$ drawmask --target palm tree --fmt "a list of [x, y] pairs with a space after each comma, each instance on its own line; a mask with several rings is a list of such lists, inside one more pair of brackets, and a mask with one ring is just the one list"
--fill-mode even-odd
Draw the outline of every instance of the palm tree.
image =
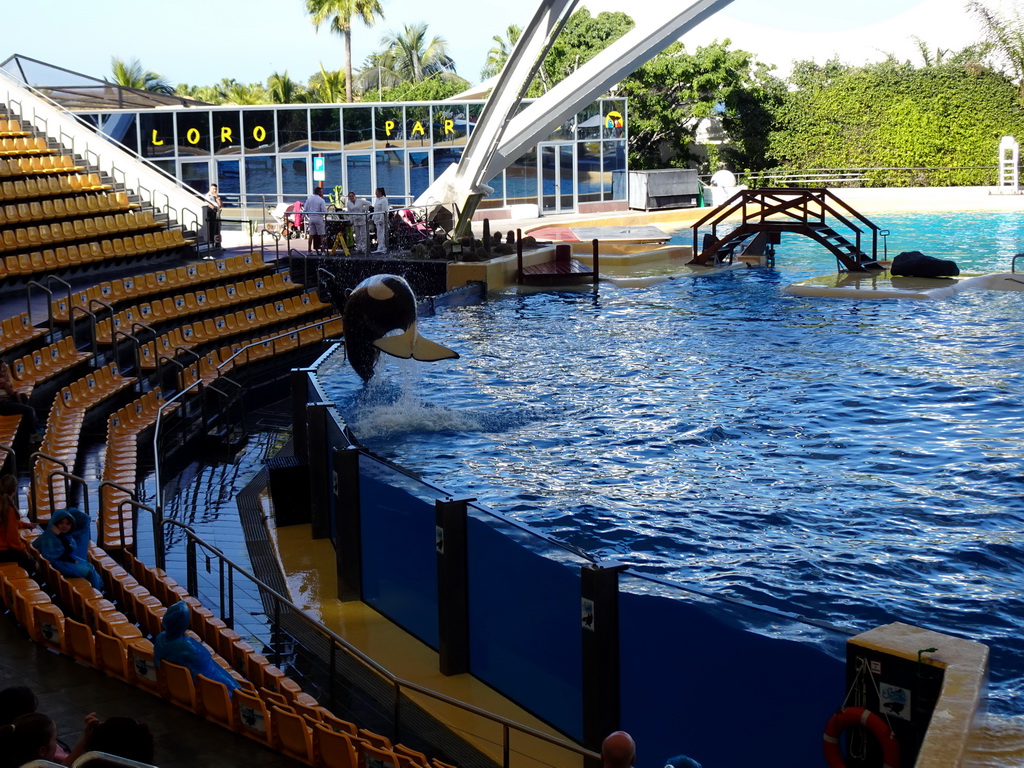
[[404, 24], [402, 33], [390, 32], [383, 37], [382, 42], [386, 49], [381, 61], [382, 66], [388, 62], [390, 71], [402, 81], [420, 82], [429, 76], [455, 74], [455, 63], [448, 54], [447, 41], [442, 37], [435, 35], [427, 41], [427, 23]]
[[269, 76], [267, 82], [267, 90], [271, 102], [281, 104], [305, 102], [305, 94], [300, 85], [291, 79], [286, 71], [282, 73], [276, 72]]
[[149, 91], [166, 95], [174, 95], [174, 88], [158, 74], [144, 69], [138, 59], [132, 59], [129, 63], [115, 56], [111, 58], [113, 82], [120, 86]]
[[343, 99], [345, 91], [345, 74], [343, 70], [331, 71], [326, 71], [321, 63], [319, 73], [310, 78], [308, 86], [308, 92], [311, 101], [322, 103], [337, 103]]
[[360, 19], [368, 27], [372, 26], [377, 17], [383, 18], [383, 12], [380, 0], [306, 0], [306, 7], [316, 29], [330, 17], [330, 30], [342, 36], [345, 46], [345, 66], [346, 102], [352, 102], [351, 25], [353, 17]]
[[228, 89], [225, 95], [225, 102], [229, 104], [243, 105], [264, 104], [269, 102], [269, 97], [266, 89], [259, 83], [247, 84], [233, 83]]
[[1018, 98], [1024, 103], [1024, 21], [1019, 10], [1014, 10], [1011, 16], [1007, 17], [988, 7], [979, 0], [967, 0], [967, 11], [977, 17], [981, 23], [986, 41], [991, 45], [995, 53], [1002, 58], [1011, 71], [1013, 80], [1018, 86]]
[[481, 71], [481, 78], [486, 79], [499, 74], [510, 56], [522, 33], [522, 29], [517, 25], [513, 24], [508, 26], [504, 37], [495, 34], [492, 38], [496, 45], [488, 51], [487, 59], [484, 67]]

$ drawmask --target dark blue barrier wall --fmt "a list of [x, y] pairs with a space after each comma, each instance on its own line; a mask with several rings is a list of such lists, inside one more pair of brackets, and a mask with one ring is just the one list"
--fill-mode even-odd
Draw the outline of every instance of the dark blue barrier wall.
[[365, 455], [360, 458], [360, 489], [364, 600], [376, 610], [387, 616], [434, 649], [438, 648], [437, 585], [434, 495], [427, 500], [414, 494], [410, 485], [430, 490], [394, 469]]
[[544, 558], [519, 542], [522, 532], [496, 519], [482, 519], [471, 515], [468, 522], [470, 627], [470, 672], [543, 719], [577, 739], [582, 737], [580, 584], [579, 567]]
[[[802, 639], [766, 636], [752, 629], [770, 627], [770, 616], [761, 611], [622, 592], [620, 599], [623, 727], [638, 741], [638, 764], [661, 767], [669, 757], [685, 753], [707, 768], [762, 765], [814, 768], [822, 764], [822, 732], [831, 713], [842, 703], [845, 681], [844, 662], [830, 654], [841, 651], [844, 636], [801, 626]], [[827, 648], [815, 643], [812, 634], [832, 635], [823, 641], [838, 648]], [[780, 621], [775, 630], [796, 622]], [[754, 627], [744, 627], [748, 618]]]

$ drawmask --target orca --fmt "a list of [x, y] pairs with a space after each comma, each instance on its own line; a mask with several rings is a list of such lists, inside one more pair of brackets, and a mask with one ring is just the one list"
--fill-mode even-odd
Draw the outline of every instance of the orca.
[[[414, 293], [404, 278], [389, 274], [378, 274], [363, 280], [352, 290], [344, 304], [343, 315], [344, 338], [348, 360], [356, 372], [366, 382], [373, 376], [380, 351], [402, 359], [413, 358], [420, 361], [433, 361], [459, 358], [458, 353], [419, 335], [417, 327], [417, 307]], [[391, 335], [395, 330], [401, 333]]]

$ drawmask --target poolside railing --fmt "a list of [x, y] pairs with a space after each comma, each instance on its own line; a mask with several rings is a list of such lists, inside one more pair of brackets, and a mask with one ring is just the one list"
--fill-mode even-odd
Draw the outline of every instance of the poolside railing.
[[737, 173], [738, 182], [752, 188], [761, 187], [813, 187], [817, 186], [838, 187], [932, 187], [955, 186], [999, 186], [1001, 168], [997, 165], [976, 166], [911, 166], [835, 168], [779, 168]]

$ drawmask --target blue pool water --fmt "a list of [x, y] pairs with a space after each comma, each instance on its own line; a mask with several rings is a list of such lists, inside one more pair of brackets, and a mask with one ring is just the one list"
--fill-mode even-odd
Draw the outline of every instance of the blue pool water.
[[[709, 277], [673, 279], [644, 289], [602, 285], [599, 293], [505, 294], [479, 306], [447, 310], [421, 322], [422, 334], [460, 351], [461, 359], [432, 364], [383, 362], [371, 387], [364, 388], [339, 357], [337, 374], [322, 376], [348, 422], [365, 445], [452, 493], [465, 494], [594, 554], [620, 559], [639, 571], [861, 630], [896, 619], [990, 643], [992, 711], [1024, 715], [1024, 561], [1020, 539], [1024, 510], [1024, 293], [973, 291], [942, 301], [821, 299], [786, 295], [787, 283], [835, 270], [833, 257], [799, 238], [782, 241], [776, 270], [737, 270]], [[872, 218], [891, 230], [889, 253], [912, 249], [957, 260], [963, 270], [1008, 271], [1011, 254], [1024, 249], [1024, 215], [877, 216]]]

